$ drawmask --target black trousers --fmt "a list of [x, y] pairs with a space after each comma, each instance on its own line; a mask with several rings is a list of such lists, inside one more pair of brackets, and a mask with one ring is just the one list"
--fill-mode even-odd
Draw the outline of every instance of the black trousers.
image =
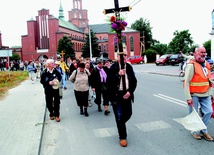
[[75, 97], [77, 102], [77, 105], [80, 106], [88, 107], [88, 100], [89, 90], [87, 91], [78, 91], [74, 90]]
[[49, 116], [52, 117], [52, 116], [59, 117], [60, 115], [60, 100], [59, 93], [59, 89], [45, 89], [45, 93], [46, 105], [47, 108], [50, 113]]
[[115, 119], [119, 135], [119, 139], [125, 139], [127, 138], [126, 123], [131, 117], [132, 113], [132, 106], [131, 99], [123, 99], [121, 95], [118, 100], [118, 102], [114, 103], [112, 103], [113, 111], [114, 111]]
[[94, 102], [98, 105], [101, 105], [101, 99], [103, 96], [103, 105], [109, 105], [108, 93], [107, 90], [102, 90], [102, 88], [98, 88], [100, 89], [96, 88], [95, 90], [96, 96], [96, 98]]

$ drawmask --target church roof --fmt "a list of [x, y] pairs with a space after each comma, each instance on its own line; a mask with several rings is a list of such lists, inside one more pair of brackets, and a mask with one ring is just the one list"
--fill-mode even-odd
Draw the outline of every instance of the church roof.
[[65, 19], [59, 18], [59, 26], [72, 30], [83, 33], [82, 29], [80, 29], [75, 25], [69, 22], [64, 20]]
[[[97, 24], [89, 25], [89, 27], [93, 32], [98, 33], [114, 33], [111, 31], [111, 27], [110, 23], [106, 23], [102, 24]], [[138, 31], [131, 28], [130, 27], [126, 27], [124, 32], [138, 32]]]

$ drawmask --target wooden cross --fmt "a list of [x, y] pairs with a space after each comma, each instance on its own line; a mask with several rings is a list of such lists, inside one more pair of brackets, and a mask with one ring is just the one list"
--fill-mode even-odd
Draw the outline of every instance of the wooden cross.
[[63, 59], [65, 54], [63, 51], [62, 51], [60, 54], [62, 57]]
[[[127, 6], [129, 7], [121, 7], [120, 9], [118, 0], [114, 0], [115, 8], [110, 9], [106, 9], [102, 12], [105, 14], [111, 13], [115, 13], [116, 19], [117, 20], [121, 20], [120, 17], [120, 12], [130, 11], [131, 9], [131, 7]], [[120, 59], [121, 69], [124, 69], [125, 63], [124, 65], [124, 60], [123, 53], [124, 55], [122, 42], [121, 39], [122, 41], [121, 31], [117, 31], [118, 42], [119, 50]], [[123, 89], [125, 92], [126, 88], [125, 75], [123, 75], [122, 78]]]

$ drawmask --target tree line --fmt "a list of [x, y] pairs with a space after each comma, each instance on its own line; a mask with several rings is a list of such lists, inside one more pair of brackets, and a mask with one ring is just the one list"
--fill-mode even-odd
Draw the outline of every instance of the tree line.
[[[188, 54], [189, 52], [193, 52], [198, 45], [194, 43], [193, 39], [189, 31], [190, 30], [186, 30], [180, 31], [176, 30], [174, 31], [172, 40], [167, 44], [164, 44], [154, 38], [153, 39], [152, 30], [149, 20], [141, 18], [137, 20], [132, 24], [131, 23], [131, 28], [140, 32], [140, 36], [141, 36], [140, 40], [143, 44], [145, 48], [141, 48], [141, 54], [147, 56], [147, 61], [150, 62], [154, 62], [158, 53], [160, 55], [172, 53], [170, 54], [176, 54], [181, 53], [178, 51], [182, 51], [184, 53]], [[75, 58], [75, 54], [74, 45], [69, 37], [65, 36], [62, 36], [64, 37], [60, 39], [58, 43], [58, 48], [57, 50], [59, 54], [61, 51], [65, 52], [65, 58], [69, 57], [74, 58]], [[90, 31], [91, 35], [91, 39], [92, 53], [93, 57], [100, 57], [100, 52], [101, 52], [98, 45], [98, 39], [95, 34], [91, 29]], [[82, 51], [82, 55], [81, 56], [85, 58], [90, 56], [89, 34], [86, 34], [85, 38], [85, 42], [81, 50]], [[209, 57], [210, 55], [211, 57], [211, 40], [207, 40], [209, 41], [205, 41], [203, 45], [206, 49]]]

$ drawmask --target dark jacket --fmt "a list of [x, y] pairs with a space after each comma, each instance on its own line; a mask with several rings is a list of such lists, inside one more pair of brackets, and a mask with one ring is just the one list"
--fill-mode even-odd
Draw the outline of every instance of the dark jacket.
[[59, 82], [61, 81], [62, 77], [58, 70], [54, 68], [53, 71], [53, 73], [48, 72], [46, 68], [42, 73], [40, 83], [43, 85], [44, 89], [48, 90], [52, 90], [53, 89], [51, 85], [49, 85], [49, 82], [56, 78], [56, 80], [57, 78]]
[[[95, 91], [97, 89], [101, 89], [102, 83], [100, 79], [100, 74], [98, 69], [96, 68], [98, 67], [94, 67], [94, 68], [91, 74], [90, 79], [91, 88], [95, 88]], [[103, 70], [104, 70], [107, 76], [108, 76], [108, 68], [105, 66], [103, 66]]]
[[[109, 99], [113, 104], [113, 102], [117, 102], [117, 98], [119, 91], [120, 81], [122, 77], [122, 76], [119, 75], [119, 64], [118, 62], [114, 62], [116, 63], [112, 64], [109, 70], [107, 78], [108, 92]], [[131, 96], [130, 96], [132, 101], [134, 102], [134, 92], [137, 86], [137, 79], [136, 79], [134, 71], [132, 67], [129, 63], [126, 63], [126, 73], [128, 78], [129, 84], [129, 88], [124, 92], [125, 94], [128, 90], [130, 92]]]

